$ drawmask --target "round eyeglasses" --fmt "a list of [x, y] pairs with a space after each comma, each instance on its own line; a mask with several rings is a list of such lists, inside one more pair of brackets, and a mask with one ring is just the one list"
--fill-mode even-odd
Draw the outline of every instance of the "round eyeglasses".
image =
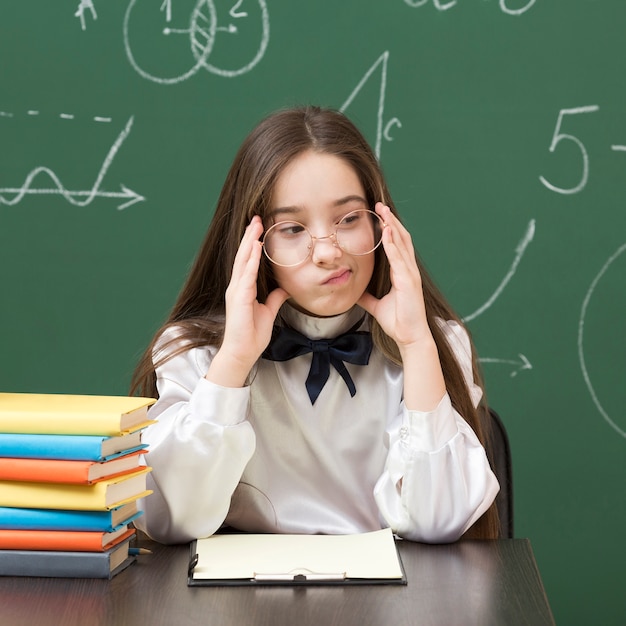
[[373, 252], [381, 243], [383, 230], [386, 225], [378, 214], [370, 210], [363, 209], [353, 211], [342, 217], [336, 226], [334, 232], [323, 237], [314, 237], [305, 225], [296, 221], [283, 221], [275, 223], [266, 231], [262, 241], [263, 248], [266, 256], [274, 264], [285, 267], [291, 267], [296, 266], [306, 261], [312, 253], [315, 242], [329, 238], [333, 245], [351, 255], [362, 256]]

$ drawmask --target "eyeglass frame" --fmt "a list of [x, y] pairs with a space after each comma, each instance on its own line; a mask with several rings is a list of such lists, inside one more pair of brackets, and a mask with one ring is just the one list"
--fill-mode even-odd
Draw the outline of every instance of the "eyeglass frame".
[[[311, 256], [315, 247], [316, 240], [330, 239], [334, 247], [338, 248], [343, 252], [355, 256], [364, 256], [373, 252], [382, 244], [382, 233], [387, 224], [378, 213], [370, 209], [356, 209], [347, 213], [340, 218], [338, 224], [340, 224], [347, 217], [355, 213], [368, 213], [374, 215], [379, 221], [381, 228], [381, 235], [380, 239], [372, 249], [367, 252], [361, 253], [355, 253], [345, 250], [339, 243], [337, 239], [337, 234], [338, 226], [335, 230], [329, 234], [321, 237], [314, 236], [306, 225], [296, 220], [282, 220], [273, 224], [264, 232], [262, 240], [260, 240], [265, 255], [270, 262], [280, 267], [296, 267], [307, 261]], [[281, 264], [272, 259], [267, 251], [265, 241], [267, 234], [279, 225], [290, 223], [296, 224], [303, 227], [308, 234], [311, 240], [306, 257], [294, 264]]]

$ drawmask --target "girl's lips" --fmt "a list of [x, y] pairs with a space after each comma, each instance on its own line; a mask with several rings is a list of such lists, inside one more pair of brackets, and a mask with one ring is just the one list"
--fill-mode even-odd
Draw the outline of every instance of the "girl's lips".
[[349, 278], [352, 272], [348, 269], [344, 269], [334, 273], [329, 279], [328, 279], [322, 284], [327, 285], [337, 285], [345, 283]]

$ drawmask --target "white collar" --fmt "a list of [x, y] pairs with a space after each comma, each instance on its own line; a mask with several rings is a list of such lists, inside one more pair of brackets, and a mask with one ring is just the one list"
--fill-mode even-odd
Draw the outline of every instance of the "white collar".
[[282, 307], [279, 313], [279, 324], [288, 326], [298, 331], [310, 339], [333, 338], [349, 330], [365, 317], [365, 311], [357, 305], [353, 306], [349, 311], [332, 317], [315, 317], [299, 311], [286, 302]]

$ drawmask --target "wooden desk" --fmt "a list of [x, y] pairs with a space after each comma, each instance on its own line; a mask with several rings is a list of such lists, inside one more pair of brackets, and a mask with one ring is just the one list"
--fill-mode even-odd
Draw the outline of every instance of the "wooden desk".
[[408, 581], [408, 586], [236, 587], [187, 588], [186, 575], [189, 546], [163, 546], [144, 540], [140, 544], [153, 550], [153, 554], [139, 557], [137, 562], [112, 580], [0, 577], [0, 624], [8, 626], [95, 626], [221, 624], [244, 626], [255, 624], [300, 626], [355, 625], [467, 625], [525, 624], [536, 626], [554, 623], [529, 541], [525, 539], [493, 541], [466, 541], [448, 545], [431, 546], [403, 541], [398, 543]]

